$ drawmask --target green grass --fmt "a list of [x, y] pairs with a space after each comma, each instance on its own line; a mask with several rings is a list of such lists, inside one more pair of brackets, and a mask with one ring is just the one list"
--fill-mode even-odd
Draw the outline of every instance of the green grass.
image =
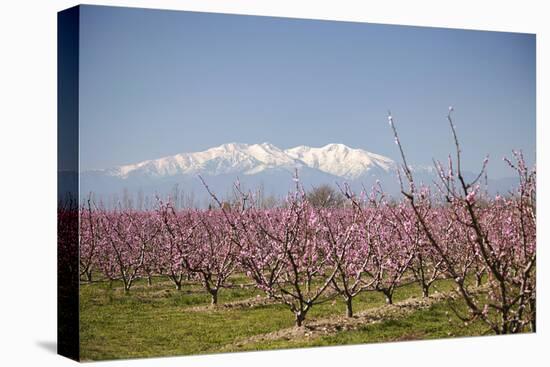
[[[211, 298], [197, 285], [186, 285], [182, 291], [176, 291], [167, 280], [157, 278], [149, 288], [145, 281], [138, 281], [129, 294], [125, 295], [116, 281], [111, 288], [107, 282], [100, 282], [80, 285], [80, 313], [81, 356], [83, 360], [93, 360], [210, 353], [217, 352], [239, 340], [293, 326], [294, 322], [292, 313], [284, 305], [274, 304], [242, 308], [207, 308]], [[399, 320], [392, 320], [370, 325], [360, 329], [325, 336], [312, 340], [278, 340], [253, 344], [244, 344], [240, 350], [247, 350], [364, 343], [398, 340], [425, 339], [454, 336], [478, 335], [485, 331], [484, 325], [474, 324], [467, 327], [456, 321], [449, 323], [449, 318], [454, 318], [444, 301], [427, 310], [419, 310]], [[307, 316], [306, 321], [345, 314], [345, 304], [338, 298], [333, 301], [314, 306]], [[384, 305], [384, 298], [379, 292], [364, 292], [354, 299], [354, 313]], [[219, 304], [247, 299], [263, 294], [252, 288], [221, 289], [219, 296]], [[394, 298], [394, 302], [421, 295], [419, 287], [414, 284], [397, 289]], [[451, 281], [440, 281], [433, 285], [433, 290], [448, 291], [453, 287]], [[234, 278], [235, 283], [244, 282], [245, 278]]]

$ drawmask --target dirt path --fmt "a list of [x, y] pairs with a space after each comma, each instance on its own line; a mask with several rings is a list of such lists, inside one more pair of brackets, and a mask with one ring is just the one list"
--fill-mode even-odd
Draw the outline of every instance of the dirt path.
[[337, 332], [357, 329], [363, 326], [380, 322], [384, 320], [399, 319], [404, 317], [420, 309], [425, 309], [436, 303], [440, 302], [446, 299], [454, 299], [457, 295], [453, 292], [446, 293], [437, 293], [432, 295], [428, 298], [412, 298], [390, 305], [385, 305], [363, 311], [350, 318], [343, 316], [335, 316], [328, 318], [308, 321], [304, 327], [293, 327], [279, 330], [265, 334], [256, 335], [224, 346], [221, 351], [239, 349], [245, 345], [265, 341], [271, 341], [284, 339], [289, 340], [311, 339], [330, 334], [336, 334]]
[[190, 307], [186, 308], [186, 311], [194, 312], [198, 312], [218, 310], [223, 310], [239, 308], [251, 308], [266, 305], [273, 304], [277, 302], [264, 296], [258, 296], [236, 301], [228, 302], [214, 306], [210, 305], [203, 305]]

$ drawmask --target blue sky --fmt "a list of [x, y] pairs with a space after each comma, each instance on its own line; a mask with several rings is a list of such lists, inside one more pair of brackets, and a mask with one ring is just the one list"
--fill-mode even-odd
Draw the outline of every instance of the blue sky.
[[523, 34], [380, 25], [372, 24], [106, 7], [84, 6], [81, 13], [80, 48], [80, 169], [102, 168], [191, 151], [203, 150], [227, 142], [259, 143], [267, 141], [284, 148], [300, 145], [321, 146], [330, 143], [341, 143], [398, 159], [398, 153], [387, 122], [387, 110], [392, 111], [410, 161], [417, 164], [430, 164], [432, 157], [444, 159], [453, 147], [445, 115], [450, 104], [455, 108], [455, 122], [463, 145], [465, 170], [476, 170], [486, 154], [490, 154], [489, 175], [494, 178], [511, 175], [501, 159], [513, 149], [522, 149], [531, 164], [535, 157], [535, 35]]

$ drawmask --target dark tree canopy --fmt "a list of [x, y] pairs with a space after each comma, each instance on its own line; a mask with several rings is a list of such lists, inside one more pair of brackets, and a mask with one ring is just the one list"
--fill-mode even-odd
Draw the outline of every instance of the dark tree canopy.
[[307, 198], [310, 203], [315, 207], [340, 207], [344, 206], [345, 200], [343, 194], [335, 189], [329, 185], [324, 184], [311, 189], [307, 194]]

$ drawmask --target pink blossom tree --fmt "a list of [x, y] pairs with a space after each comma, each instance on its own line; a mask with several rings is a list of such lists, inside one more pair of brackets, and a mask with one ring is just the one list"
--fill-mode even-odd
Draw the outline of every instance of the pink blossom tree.
[[[397, 133], [393, 117], [389, 115], [389, 121], [402, 158], [401, 172], [405, 177], [408, 187], [401, 181], [402, 192], [413, 210], [430, 244], [440, 255], [450, 276], [455, 280], [458, 290], [469, 309], [469, 315], [456, 314], [464, 321], [468, 322], [478, 318], [483, 320], [495, 334], [518, 333], [530, 327], [533, 332], [536, 328], [535, 289], [535, 272], [536, 254], [535, 247], [536, 229], [535, 190], [536, 170], [528, 169], [521, 154], [515, 153], [516, 163], [508, 161], [511, 167], [515, 169], [519, 177], [519, 187], [505, 203], [511, 210], [504, 210], [502, 202], [495, 207], [482, 206], [479, 202], [479, 187], [477, 183], [485, 172], [488, 160], [486, 159], [479, 174], [474, 180], [467, 182], [461, 168], [461, 150], [450, 108], [447, 118], [455, 144], [456, 164], [450, 158], [446, 173], [441, 164], [437, 164], [441, 186], [451, 210], [447, 211], [455, 227], [465, 235], [460, 237], [464, 242], [461, 244], [464, 249], [471, 248], [471, 253], [475, 255], [472, 261], [477, 261], [487, 269], [487, 294], [479, 295], [467, 287], [466, 274], [457, 265], [446, 249], [449, 244], [436, 235], [433, 225], [422, 215], [418, 192], [413, 176]], [[506, 223], [506, 228], [494, 228], [495, 223], [501, 224]], [[490, 220], [493, 215], [502, 216], [497, 220]]]
[[157, 240], [159, 251], [158, 255], [159, 273], [165, 275], [174, 283], [176, 290], [181, 290], [183, 282], [186, 278], [191, 276], [191, 271], [187, 265], [186, 259], [194, 251], [191, 240], [194, 235], [198, 225], [193, 211], [181, 212], [177, 212], [171, 203], [160, 203], [157, 211], [162, 223], [160, 232]]
[[114, 279], [116, 273], [123, 282], [124, 293], [129, 292], [135, 280], [141, 276], [144, 265], [147, 258], [145, 254], [149, 251], [154, 239], [159, 232], [159, 225], [157, 220], [154, 216], [147, 212], [140, 212], [127, 209], [120, 209], [112, 212], [101, 211], [101, 230], [105, 235], [103, 239], [104, 254], [100, 258], [100, 263], [104, 272], [110, 279]]

